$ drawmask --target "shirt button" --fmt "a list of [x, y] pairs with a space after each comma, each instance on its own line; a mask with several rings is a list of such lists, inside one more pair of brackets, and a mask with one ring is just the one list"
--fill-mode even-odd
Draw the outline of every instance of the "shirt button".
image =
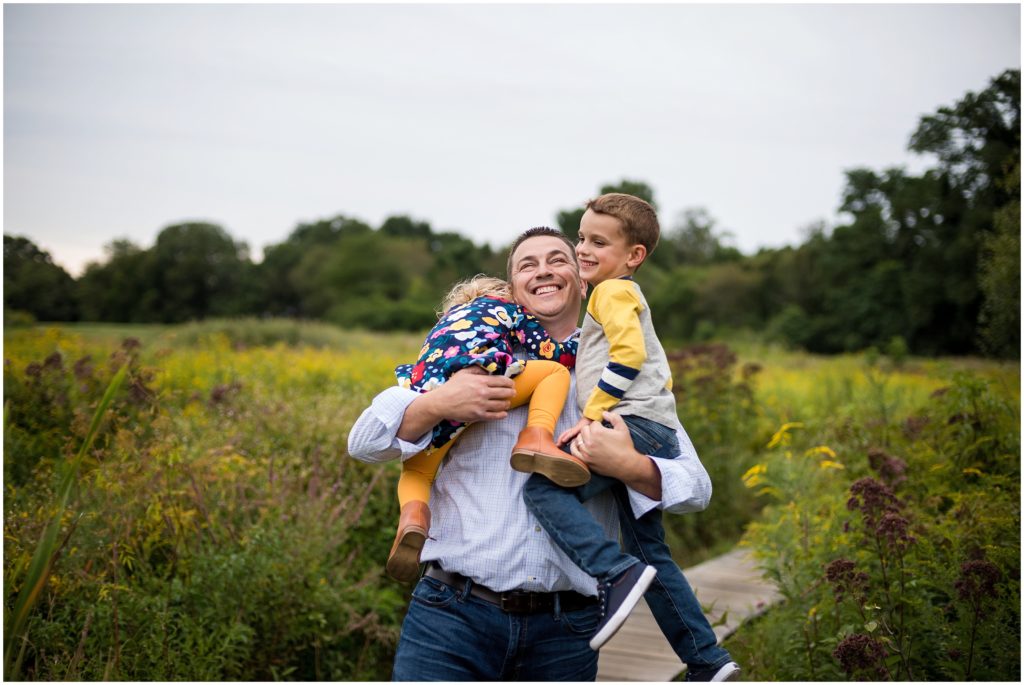
[[535, 528], [535, 532], [541, 532], [541, 530], [542, 530], [540, 526], [536, 526]]

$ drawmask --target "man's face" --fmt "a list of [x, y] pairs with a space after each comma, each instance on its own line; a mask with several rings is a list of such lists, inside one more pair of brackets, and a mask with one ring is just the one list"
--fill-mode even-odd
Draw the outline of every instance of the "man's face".
[[550, 324], [576, 327], [585, 286], [581, 281], [572, 248], [564, 241], [554, 236], [540, 235], [521, 242], [512, 255], [510, 281], [515, 300], [544, 323], [546, 327]]

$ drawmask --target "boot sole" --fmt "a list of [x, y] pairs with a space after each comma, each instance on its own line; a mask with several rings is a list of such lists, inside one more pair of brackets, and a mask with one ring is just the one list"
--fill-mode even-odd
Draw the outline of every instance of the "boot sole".
[[420, 553], [425, 543], [428, 533], [420, 527], [410, 527], [403, 532], [397, 544], [388, 559], [386, 565], [386, 570], [389, 576], [401, 582], [411, 582], [418, 579], [420, 568]]
[[586, 466], [568, 458], [556, 457], [530, 450], [520, 450], [513, 453], [510, 460], [510, 465], [514, 470], [526, 473], [540, 473], [555, 483], [563, 487], [576, 487], [587, 483], [590, 479], [591, 475]]

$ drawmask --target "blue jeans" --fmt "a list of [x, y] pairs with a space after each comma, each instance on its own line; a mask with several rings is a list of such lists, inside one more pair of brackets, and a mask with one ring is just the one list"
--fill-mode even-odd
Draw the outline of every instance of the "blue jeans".
[[598, 655], [589, 648], [589, 640], [601, 618], [599, 604], [567, 613], [556, 607], [553, 612], [530, 614], [507, 614], [497, 606], [469, 594], [471, 585], [456, 589], [434, 578], [422, 577], [414, 589], [409, 609], [403, 624], [391, 678], [396, 681], [590, 681], [596, 680]]
[[[717, 645], [717, 639], [692, 589], [673, 559], [665, 540], [661, 510], [654, 509], [638, 519], [634, 517], [626, 487], [618, 480], [594, 473], [588, 483], [576, 488], [562, 488], [540, 474], [533, 474], [524, 488], [524, 501], [555, 542], [581, 569], [601, 582], [605, 582], [640, 561], [655, 567], [657, 574], [645, 598], [660, 628], [672, 647], [691, 673], [721, 666], [730, 660], [729, 653]], [[680, 453], [674, 430], [638, 416], [623, 416], [638, 452], [658, 458], [674, 458]], [[624, 551], [617, 542], [606, 537], [605, 532], [581, 503], [608, 489], [612, 491], [617, 504]]]

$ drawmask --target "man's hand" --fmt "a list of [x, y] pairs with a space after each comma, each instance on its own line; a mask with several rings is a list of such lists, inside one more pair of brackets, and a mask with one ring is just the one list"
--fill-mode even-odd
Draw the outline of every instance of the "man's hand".
[[603, 415], [604, 420], [612, 424], [610, 429], [597, 422], [593, 422], [581, 429], [579, 434], [571, 443], [571, 453], [585, 462], [594, 471], [617, 479], [633, 489], [654, 500], [660, 500], [662, 496], [661, 481], [661, 473], [650, 457], [640, 453], [634, 448], [628, 427], [618, 414], [605, 411]]
[[445, 383], [415, 399], [407, 408], [397, 434], [400, 439], [414, 442], [444, 419], [465, 423], [506, 418], [511, 399], [515, 394], [513, 381], [509, 378], [489, 374], [478, 367], [474, 366], [456, 372]]
[[584, 427], [591, 424], [592, 420], [585, 417], [582, 417], [573, 428], [568, 429], [558, 436], [556, 443], [560, 448], [578, 435]]

